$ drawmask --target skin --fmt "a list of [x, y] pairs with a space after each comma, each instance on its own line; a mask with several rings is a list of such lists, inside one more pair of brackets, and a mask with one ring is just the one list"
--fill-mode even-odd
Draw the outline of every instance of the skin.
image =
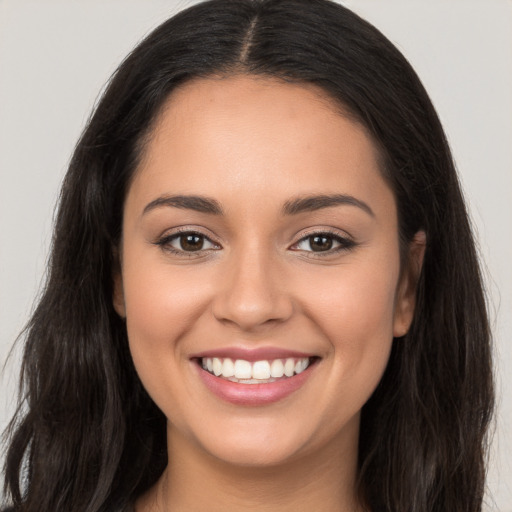
[[[411, 323], [414, 307], [414, 291], [424, 249], [424, 235], [420, 232], [409, 246], [409, 265], [400, 273], [399, 243], [396, 206], [393, 194], [381, 175], [375, 146], [363, 127], [343, 115], [317, 87], [243, 75], [195, 80], [172, 93], [154, 128], [142, 162], [129, 189], [125, 203], [120, 271], [116, 273], [114, 302], [117, 312], [126, 319], [131, 353], [142, 383], [168, 419], [169, 466], [157, 484], [136, 503], [136, 511], [316, 510], [325, 512], [361, 510], [355, 492], [360, 411], [376, 387], [386, 367], [394, 336], [404, 335]], [[192, 353], [228, 346], [289, 348], [321, 357], [305, 384], [285, 399], [265, 406], [252, 407], [230, 404], [213, 395], [198, 377]], [[348, 194], [367, 205], [372, 213], [357, 205], [345, 204], [283, 216], [283, 203], [305, 195]], [[164, 205], [143, 211], [155, 199], [175, 194], [208, 196], [221, 204], [224, 216]], [[307, 235], [329, 231], [355, 244], [340, 251], [315, 252]], [[204, 250], [184, 252], [179, 238], [169, 239], [178, 226], [206, 235]]]

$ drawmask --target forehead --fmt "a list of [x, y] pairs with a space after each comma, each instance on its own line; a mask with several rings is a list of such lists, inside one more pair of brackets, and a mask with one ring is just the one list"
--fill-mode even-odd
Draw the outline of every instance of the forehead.
[[[322, 88], [312, 83], [304, 82], [291, 82], [275, 77], [260, 75], [241, 74], [239, 75], [223, 75], [192, 79], [174, 89], [167, 100], [162, 109], [162, 114], [173, 112], [175, 114], [184, 113], [197, 119], [202, 117], [201, 111], [196, 108], [201, 106], [210, 108], [217, 107], [228, 113], [238, 113], [239, 109], [261, 105], [261, 101], [272, 102], [274, 109], [278, 105], [280, 114], [295, 117], [299, 111], [322, 109], [326, 115], [342, 115], [350, 118], [350, 111], [335, 100]], [[259, 109], [259, 113], [265, 117], [266, 111]], [[193, 107], [194, 112], [189, 111], [188, 107]]]
[[312, 84], [290, 83], [275, 79], [243, 75], [235, 77], [195, 79], [181, 86], [171, 94], [156, 121], [133, 184], [135, 188], [144, 189], [147, 202], [157, 193], [206, 193], [228, 198], [248, 192], [279, 200], [283, 194], [302, 194], [339, 192], [365, 196], [370, 200], [372, 195], [390, 191], [381, 175], [377, 149], [364, 127], [343, 113], [343, 108], [327, 96], [322, 89]]

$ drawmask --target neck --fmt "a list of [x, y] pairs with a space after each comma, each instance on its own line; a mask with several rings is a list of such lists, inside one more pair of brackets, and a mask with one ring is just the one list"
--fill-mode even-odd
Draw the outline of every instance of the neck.
[[230, 464], [214, 457], [188, 438], [184, 437], [171, 426], [168, 431], [169, 464], [159, 481], [137, 504], [136, 512], [186, 512], [206, 509], [210, 512], [224, 512], [228, 510], [242, 510], [264, 512], [295, 512], [299, 510], [313, 510], [319, 512], [361, 512], [362, 508], [358, 503], [355, 490], [357, 467], [357, 440], [358, 424], [351, 435], [345, 435], [318, 449], [273, 466], [243, 466]]

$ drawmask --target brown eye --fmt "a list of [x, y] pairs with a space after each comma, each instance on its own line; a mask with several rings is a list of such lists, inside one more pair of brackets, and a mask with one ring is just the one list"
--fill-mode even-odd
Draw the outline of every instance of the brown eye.
[[327, 232], [323, 233], [321, 232], [307, 236], [300, 240], [293, 248], [296, 250], [313, 253], [327, 253], [332, 254], [344, 250], [348, 250], [354, 247], [355, 243], [351, 239]]
[[328, 236], [320, 235], [313, 235], [315, 236], [308, 237], [309, 241], [309, 245], [312, 251], [318, 252], [330, 250], [333, 245], [333, 241], [332, 237]]
[[196, 252], [204, 252], [213, 249], [220, 249], [220, 247], [204, 235], [198, 232], [188, 231], [165, 236], [154, 243], [166, 251], [177, 254], [191, 253]]
[[185, 251], [197, 251], [202, 249], [204, 245], [204, 237], [196, 234], [191, 233], [189, 234], [182, 234], [179, 238], [179, 244], [181, 249]]

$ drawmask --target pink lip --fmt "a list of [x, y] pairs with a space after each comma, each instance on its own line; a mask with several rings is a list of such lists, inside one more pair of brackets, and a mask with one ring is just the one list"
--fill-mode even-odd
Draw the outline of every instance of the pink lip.
[[313, 361], [308, 368], [299, 374], [269, 383], [255, 384], [244, 384], [230, 381], [212, 374], [202, 368], [199, 364], [195, 364], [196, 370], [203, 382], [210, 391], [220, 398], [235, 405], [254, 406], [260, 406], [276, 402], [288, 396], [303, 386], [316, 366], [316, 361]]
[[191, 358], [199, 358], [214, 357], [221, 358], [242, 359], [251, 362], [262, 360], [267, 360], [293, 358], [298, 358], [313, 357], [314, 354], [300, 352], [274, 347], [264, 347], [248, 349], [241, 347], [228, 347], [224, 348], [214, 349], [192, 355]]

